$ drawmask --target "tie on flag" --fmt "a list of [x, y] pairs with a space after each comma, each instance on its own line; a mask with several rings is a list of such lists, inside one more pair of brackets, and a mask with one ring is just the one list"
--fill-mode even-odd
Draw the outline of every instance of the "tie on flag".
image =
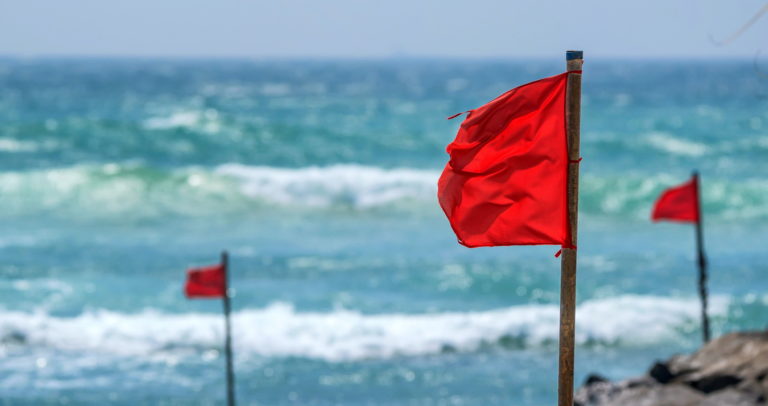
[[223, 263], [211, 266], [191, 269], [187, 271], [188, 277], [185, 286], [185, 293], [188, 298], [215, 298], [224, 297], [226, 290], [226, 277]]
[[695, 223], [699, 221], [700, 217], [700, 210], [698, 194], [698, 185], [697, 178], [694, 176], [687, 182], [678, 186], [667, 189], [661, 195], [655, 204], [652, 214], [652, 220], [657, 221], [664, 220], [682, 222], [690, 222]]
[[565, 96], [569, 73], [581, 73], [572, 71], [523, 85], [507, 92], [485, 105], [470, 111], [461, 125], [455, 140], [446, 148], [450, 158], [438, 182], [438, 199], [460, 243], [468, 247], [516, 245], [532, 245], [553, 244], [572, 249], [567, 207], [567, 175], [569, 162], [566, 131]]

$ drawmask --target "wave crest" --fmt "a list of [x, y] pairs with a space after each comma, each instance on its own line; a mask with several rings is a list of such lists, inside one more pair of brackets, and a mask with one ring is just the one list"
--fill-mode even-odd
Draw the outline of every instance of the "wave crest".
[[[370, 315], [348, 310], [338, 310], [328, 313], [298, 312], [290, 304], [276, 303], [262, 309], [241, 310], [233, 315], [233, 342], [238, 351], [270, 357], [305, 357], [335, 362], [437, 354], [446, 351], [474, 351], [487, 346], [509, 346], [527, 347], [546, 345], [558, 341], [558, 305], [527, 305], [477, 312], [451, 312], [428, 314], [382, 314]], [[222, 341], [222, 316], [210, 314], [170, 314], [151, 311], [135, 314], [97, 311], [70, 318], [60, 318], [41, 313], [3, 312], [0, 327], [0, 336], [4, 342], [69, 351], [96, 351], [121, 355], [149, 356], [170, 351], [193, 351], [219, 348]], [[582, 345], [591, 344], [640, 346], [681, 339], [696, 323], [699, 309], [697, 300], [672, 299], [660, 297], [628, 295], [585, 302], [577, 308], [577, 342]], [[714, 298], [711, 314], [723, 314], [727, 308], [727, 300]]]
[[267, 167], [253, 167], [236, 164], [228, 164], [217, 168], [216, 173], [232, 176], [242, 181], [242, 192], [254, 198], [282, 205], [319, 207], [346, 206], [362, 209], [386, 205], [405, 200], [427, 201], [435, 199], [438, 173], [434, 171], [410, 169], [388, 169], [355, 165], [336, 165], [325, 167], [313, 167], [294, 169], [283, 169]]
[[[436, 193], [439, 171], [403, 168], [388, 169], [361, 165], [336, 165], [324, 167], [285, 168], [226, 164], [214, 168], [192, 167], [166, 170], [131, 164], [105, 164], [14, 172], [0, 172], [0, 190], [5, 198], [0, 201], [1, 216], [37, 216], [41, 214], [77, 219], [129, 221], [170, 216], [197, 216], [252, 213], [262, 210], [402, 210], [440, 214]], [[580, 210], [587, 215], [647, 219], [654, 201], [663, 189], [681, 182], [680, 178], [665, 174], [648, 175], [636, 174], [618, 176], [610, 173], [599, 176], [584, 174], [580, 188]], [[708, 177], [702, 188], [704, 207], [708, 218], [731, 220], [768, 218], [768, 182], [762, 179], [742, 179], [736, 182]]]

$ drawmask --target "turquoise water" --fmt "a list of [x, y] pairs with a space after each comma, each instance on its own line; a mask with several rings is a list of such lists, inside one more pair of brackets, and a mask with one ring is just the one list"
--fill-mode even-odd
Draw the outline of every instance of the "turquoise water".
[[[561, 72], [563, 61], [462, 61], [458, 60], [306, 61], [44, 60], [0, 59], [0, 299], [0, 404], [220, 404], [224, 402], [221, 303], [182, 297], [185, 268], [216, 262], [222, 248], [231, 252], [237, 391], [242, 404], [281, 405], [550, 405], [555, 401], [559, 262], [553, 256], [558, 247], [465, 248], [458, 245], [436, 201], [436, 181], [459, 122], [444, 117], [475, 107], [516, 85]], [[693, 229], [686, 225], [649, 223], [652, 202], [663, 188], [686, 180], [694, 167], [702, 172], [706, 243], [711, 265], [711, 310], [715, 334], [764, 327], [768, 301], [764, 242], [768, 224], [768, 82], [755, 72], [750, 61], [587, 61], [584, 76], [577, 335], [577, 383], [594, 371], [615, 379], [641, 374], [653, 360], [696, 348], [699, 338]]]

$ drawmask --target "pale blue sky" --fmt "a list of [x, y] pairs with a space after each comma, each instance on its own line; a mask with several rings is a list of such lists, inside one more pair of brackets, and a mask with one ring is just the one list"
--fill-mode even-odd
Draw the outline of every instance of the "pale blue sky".
[[632, 1], [612, 0], [550, 1], [480, 0], [396, 0], [380, 1], [348, 0], [275, 0], [271, 1], [199, 0], [28, 0], [18, 1], [0, 0], [0, 55], [36, 56], [45, 55], [239, 57], [344, 57], [360, 58], [402, 56], [425, 57], [559, 57], [566, 48], [583, 49], [591, 57], [752, 57], [764, 47], [763, 58], [768, 58], [768, 16], [759, 21], [741, 37], [727, 46], [717, 47], [708, 37], [724, 38], [735, 31], [765, 4], [767, 0], [654, 0]]

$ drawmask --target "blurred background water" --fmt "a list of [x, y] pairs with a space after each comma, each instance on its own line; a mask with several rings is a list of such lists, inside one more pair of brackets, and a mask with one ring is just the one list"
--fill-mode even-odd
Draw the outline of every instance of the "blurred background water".
[[[558, 247], [464, 248], [457, 243], [436, 201], [436, 181], [460, 120], [446, 121], [445, 117], [480, 105], [514, 86], [563, 71], [562, 61], [446, 60], [324, 60], [0, 59], [0, 310], [0, 404], [221, 404], [224, 400], [221, 303], [214, 300], [187, 301], [181, 293], [187, 267], [215, 263], [222, 248], [231, 252], [237, 391], [242, 404], [285, 405], [546, 405], [556, 401], [559, 260], [552, 257]], [[768, 221], [768, 82], [754, 71], [751, 61], [589, 60], [584, 73], [577, 333], [577, 383], [594, 371], [615, 379], [641, 374], [654, 359], [695, 349], [700, 340], [692, 226], [649, 223], [651, 204], [662, 189], [686, 180], [694, 168], [702, 173], [706, 246], [711, 264], [711, 312], [715, 334], [764, 327], [768, 305], [765, 242]]]

